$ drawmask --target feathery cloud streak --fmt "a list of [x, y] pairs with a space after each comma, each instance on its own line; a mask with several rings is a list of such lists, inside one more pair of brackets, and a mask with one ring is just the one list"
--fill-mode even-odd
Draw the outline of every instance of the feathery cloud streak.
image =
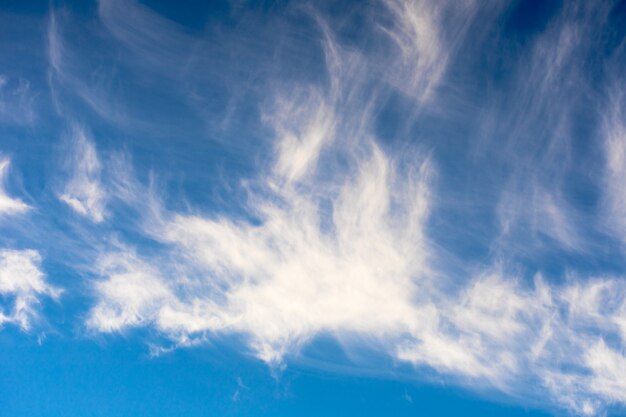
[[10, 159], [0, 159], [0, 216], [16, 214], [26, 212], [30, 207], [19, 199], [11, 197], [8, 195], [5, 189], [6, 185], [6, 179], [10, 166]]
[[73, 129], [72, 138], [70, 147], [73, 153], [70, 163], [72, 171], [71, 176], [66, 186], [64, 192], [58, 197], [66, 204], [79, 214], [87, 217], [97, 223], [103, 221], [105, 216], [105, 200], [106, 194], [101, 184], [100, 177], [101, 166], [93, 142], [87, 137], [85, 131], [76, 126]]

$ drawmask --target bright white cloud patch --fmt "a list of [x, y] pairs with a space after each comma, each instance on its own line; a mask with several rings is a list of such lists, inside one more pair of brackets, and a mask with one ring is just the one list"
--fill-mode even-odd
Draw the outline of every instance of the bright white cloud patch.
[[9, 323], [17, 325], [24, 330], [28, 330], [37, 318], [37, 307], [40, 302], [41, 297], [57, 298], [61, 292], [46, 282], [44, 274], [40, 269], [41, 257], [37, 252], [32, 250], [13, 250], [1, 249], [0, 254], [0, 326]]
[[10, 161], [7, 159], [2, 159], [0, 156], [0, 216], [26, 212], [30, 207], [19, 199], [11, 197], [7, 194], [5, 187], [6, 181], [6, 177], [9, 171], [10, 165]]
[[101, 166], [94, 143], [81, 128], [74, 128], [70, 147], [71, 158], [69, 162], [71, 166], [71, 177], [65, 187], [64, 191], [59, 198], [76, 212], [90, 219], [95, 222], [100, 222], [104, 220], [105, 214], [105, 206], [106, 194], [101, 183], [100, 177], [101, 173]]
[[110, 254], [100, 259], [98, 266], [101, 274], [109, 277], [108, 281], [97, 283], [97, 292], [103, 295], [112, 302], [105, 304], [100, 304], [92, 313], [89, 324], [102, 330], [107, 331], [119, 330], [127, 326], [133, 326], [149, 324], [160, 304], [165, 301], [169, 294], [167, 288], [158, 278], [158, 271], [144, 263], [129, 251], [120, 251]]

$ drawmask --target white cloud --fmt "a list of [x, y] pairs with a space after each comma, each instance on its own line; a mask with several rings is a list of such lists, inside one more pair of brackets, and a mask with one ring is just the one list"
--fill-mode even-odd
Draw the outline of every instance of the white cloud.
[[[278, 154], [278, 158], [275, 168], [278, 175], [290, 181], [301, 179], [311, 168], [316, 166], [317, 159], [323, 146], [334, 137], [334, 114], [321, 97], [310, 103], [310, 108], [306, 108], [295, 103], [283, 104], [284, 107], [296, 105], [296, 108], [281, 108], [278, 113], [281, 119], [276, 128], [278, 133], [281, 137], [280, 144], [281, 148]], [[300, 119], [304, 123], [297, 123]]]
[[408, 91], [415, 91], [420, 100], [429, 98], [433, 89], [441, 79], [447, 63], [447, 49], [442, 45], [443, 41], [440, 34], [440, 22], [442, 10], [435, 2], [421, 1], [392, 0], [384, 2], [394, 16], [394, 26], [386, 30], [400, 49], [402, 58], [399, 62], [402, 73], [398, 75], [400, 83], [408, 83]]
[[98, 266], [99, 274], [110, 277], [107, 281], [98, 283], [96, 288], [99, 293], [112, 302], [100, 304], [92, 313], [90, 323], [97, 325], [99, 329], [106, 331], [120, 330], [124, 327], [149, 324], [159, 304], [165, 300], [169, 294], [165, 285], [157, 278], [158, 272], [141, 261], [129, 251], [120, 251], [107, 255], [99, 260]]
[[525, 350], [527, 345], [520, 349], [520, 341], [525, 340], [527, 344], [531, 344], [537, 336], [537, 332], [541, 327], [546, 301], [534, 294], [523, 291], [514, 279], [503, 277], [501, 271], [494, 270], [472, 280], [469, 287], [456, 296], [443, 294], [442, 299], [436, 306], [439, 318], [438, 323], [425, 335], [415, 334], [416, 341], [413, 345], [405, 344], [399, 352], [400, 358], [419, 364], [427, 365], [444, 372], [449, 372], [476, 379], [486, 379], [490, 384], [507, 391], [511, 382], [516, 374], [523, 374], [522, 367], [527, 360]]
[[10, 166], [10, 159], [2, 159], [0, 156], [0, 216], [22, 213], [30, 209], [30, 206], [29, 206], [19, 199], [13, 198], [8, 195], [5, 189], [6, 179]]
[[383, 0], [382, 2], [392, 16], [392, 24], [381, 26], [400, 51], [400, 56], [393, 57], [394, 65], [385, 67], [384, 71], [387, 80], [403, 93], [411, 95], [420, 103], [429, 100], [442, 80], [451, 58], [464, 38], [467, 30], [475, 17], [478, 9], [475, 1], [462, 0], [448, 3], [423, 0]]
[[48, 284], [40, 267], [41, 259], [40, 255], [35, 250], [15, 250], [1, 249], [0, 254], [0, 294], [3, 298], [0, 304], [0, 326], [6, 323], [14, 324], [27, 331], [37, 317], [37, 306], [40, 302], [40, 298], [44, 296], [56, 298], [60, 295], [61, 291]]
[[71, 177], [65, 187], [64, 192], [58, 197], [76, 212], [88, 218], [97, 223], [104, 220], [105, 214], [106, 193], [101, 182], [101, 166], [94, 143], [87, 135], [83, 129], [79, 127], [74, 127], [72, 134], [71, 147], [70, 151], [71, 157], [70, 163], [72, 172]]
[[587, 350], [584, 357], [585, 363], [593, 373], [588, 387], [594, 392], [607, 397], [617, 402], [626, 403], [626, 356], [608, 347], [603, 341], [599, 341]]

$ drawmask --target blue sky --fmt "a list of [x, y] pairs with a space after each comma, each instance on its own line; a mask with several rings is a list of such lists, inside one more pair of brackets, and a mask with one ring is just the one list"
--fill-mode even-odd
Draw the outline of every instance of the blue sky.
[[430, 1], [426, 0], [302, 1], [25, 1], [2, 1], [0, 8], [0, 416], [295, 416], [393, 415], [626, 416], [626, 5], [617, 1]]

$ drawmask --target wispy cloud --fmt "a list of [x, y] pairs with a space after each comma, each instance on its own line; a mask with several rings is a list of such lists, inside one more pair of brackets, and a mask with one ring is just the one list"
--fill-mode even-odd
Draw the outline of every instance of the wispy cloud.
[[149, 65], [152, 70], [161, 71], [174, 71], [176, 66], [181, 71], [192, 57], [193, 48], [200, 41], [187, 33], [183, 27], [165, 18], [154, 12], [149, 8], [135, 1], [123, 2], [116, 0], [100, 0], [98, 4], [98, 11], [101, 21], [114, 37], [133, 52], [139, 65]]
[[81, 127], [73, 126], [69, 149], [70, 158], [68, 162], [70, 166], [71, 174], [62, 194], [58, 197], [79, 214], [85, 216], [95, 222], [103, 222], [105, 214], [106, 193], [101, 183], [101, 165], [93, 142]]
[[101, 304], [95, 308], [89, 320], [89, 324], [105, 331], [118, 330], [128, 326], [135, 326], [149, 324], [160, 305], [166, 300], [169, 293], [164, 283], [159, 280], [157, 270], [142, 261], [131, 251], [123, 249], [109, 254], [100, 259], [98, 263], [98, 269], [101, 275], [108, 276], [109, 280], [97, 284], [97, 291], [112, 302], [105, 304]]
[[70, 119], [77, 117], [81, 113], [79, 109], [72, 104], [76, 98], [80, 99], [89, 109], [103, 119], [122, 126], [127, 126], [138, 123], [130, 115], [124, 104], [113, 93], [113, 75], [115, 69], [113, 64], [105, 66], [95, 63], [86, 56], [83, 50], [74, 46], [64, 34], [65, 27], [74, 23], [68, 13], [52, 9], [49, 14], [46, 36], [46, 52], [48, 60], [48, 85], [55, 111], [62, 117]]
[[[427, 1], [386, 0], [381, 1], [393, 17], [390, 25], [381, 25], [382, 29], [393, 41], [401, 53], [394, 59], [394, 66], [385, 70], [386, 78], [403, 92], [412, 95], [420, 102], [428, 100], [444, 76], [449, 60], [464, 37], [465, 32], [475, 16], [477, 9], [475, 1], [462, 1], [450, 3], [442, 3]], [[445, 26], [455, 29], [446, 31]]]
[[8, 174], [10, 166], [10, 159], [3, 159], [0, 155], [0, 216], [22, 213], [27, 211], [31, 208], [20, 199], [14, 198], [9, 196], [6, 191], [6, 178]]
[[15, 250], [1, 249], [0, 254], [0, 294], [2, 298], [0, 305], [0, 326], [8, 323], [17, 325], [23, 330], [29, 330], [34, 322], [38, 318], [37, 307], [40, 303], [42, 297], [58, 298], [62, 292], [46, 282], [44, 274], [41, 270], [41, 258], [37, 251], [31, 250]]
[[623, 89], [618, 88], [611, 93], [609, 100], [608, 110], [604, 117], [604, 152], [606, 160], [606, 167], [604, 176], [606, 185], [605, 202], [608, 224], [611, 229], [623, 242], [626, 236], [626, 193], [623, 186], [626, 179], [626, 125], [624, 121], [626, 114], [624, 103]]
[[504, 188], [497, 208], [501, 235], [497, 244], [508, 249], [512, 247], [523, 248], [528, 251], [537, 250], [545, 250], [546, 245], [541, 243], [542, 239], [548, 238], [553, 242], [558, 244], [560, 249], [574, 252], [583, 250], [584, 245], [577, 227], [579, 223], [577, 214], [568, 202], [563, 198], [558, 189], [551, 192], [527, 179], [523, 184], [512, 185]]
[[17, 80], [11, 79], [6, 75], [0, 74], [0, 121], [4, 123], [31, 124], [36, 120], [35, 103], [35, 96], [31, 89], [30, 84], [26, 79], [18, 78]]
[[491, 251], [507, 259], [534, 257], [547, 253], [586, 253], [599, 244], [591, 199], [581, 204], [581, 194], [592, 194], [583, 184], [592, 181], [597, 156], [591, 144], [598, 134], [590, 126], [593, 118], [605, 111], [604, 106], [598, 106], [586, 121], [581, 115], [587, 110], [586, 103], [603, 101], [590, 76], [590, 71], [605, 72], [605, 61], [599, 60], [592, 70], [585, 63], [594, 60], [595, 49], [602, 48], [601, 35], [611, 8], [608, 4], [592, 5], [574, 1], [551, 10], [542, 30], [516, 34], [517, 38], [496, 37], [485, 48], [496, 48], [505, 59], [501, 62], [502, 78], [489, 78], [486, 87], [486, 112], [481, 108], [475, 115], [484, 132], [469, 144], [482, 156], [475, 160], [488, 168], [476, 167], [478, 171], [491, 171], [489, 187], [477, 187], [475, 200], [482, 204], [492, 198], [492, 188], [496, 190], [497, 200], [494, 205], [499, 227], [497, 236], [489, 236]]

